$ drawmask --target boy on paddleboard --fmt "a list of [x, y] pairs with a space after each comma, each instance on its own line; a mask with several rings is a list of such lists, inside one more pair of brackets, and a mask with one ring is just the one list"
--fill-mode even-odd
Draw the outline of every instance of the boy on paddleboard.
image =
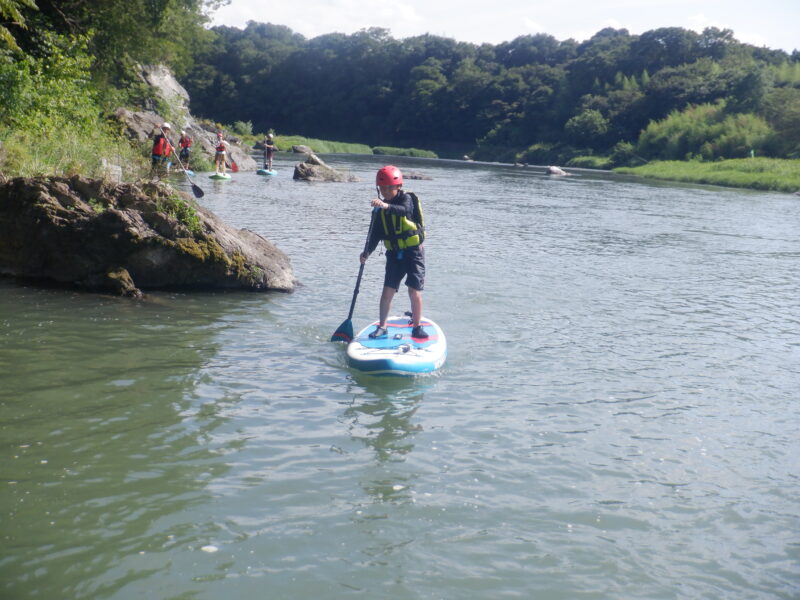
[[424, 285], [425, 268], [423, 243], [424, 231], [421, 208], [415, 195], [402, 190], [402, 173], [396, 166], [388, 165], [378, 170], [376, 177], [377, 198], [371, 199], [371, 205], [381, 210], [373, 216], [374, 221], [366, 251], [359, 256], [363, 265], [382, 239], [386, 248], [386, 265], [383, 290], [381, 295], [379, 309], [379, 325], [368, 337], [375, 338], [387, 335], [386, 324], [394, 295], [398, 291], [401, 281], [405, 277], [412, 310], [411, 323], [413, 327], [412, 337], [425, 339], [429, 336], [420, 325], [423, 307], [422, 292]]

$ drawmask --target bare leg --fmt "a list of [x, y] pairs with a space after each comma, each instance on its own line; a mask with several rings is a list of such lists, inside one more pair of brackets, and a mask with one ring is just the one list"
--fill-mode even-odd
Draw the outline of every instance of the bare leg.
[[380, 314], [379, 318], [381, 327], [385, 327], [391, 306], [392, 301], [396, 291], [394, 288], [384, 286], [380, 301]]
[[418, 326], [422, 317], [423, 306], [422, 295], [422, 291], [409, 287], [408, 286], [408, 291], [412, 312], [412, 326]]

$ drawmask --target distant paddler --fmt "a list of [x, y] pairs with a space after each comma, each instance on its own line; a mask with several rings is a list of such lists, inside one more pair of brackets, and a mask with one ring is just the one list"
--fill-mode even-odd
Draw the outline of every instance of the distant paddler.
[[178, 143], [180, 148], [179, 157], [184, 169], [190, 172], [189, 160], [190, 162], [190, 149], [192, 145], [192, 139], [185, 130], [182, 130]]
[[226, 156], [229, 146], [228, 142], [224, 140], [223, 131], [217, 131], [217, 140], [215, 148], [215, 163], [216, 175], [225, 174], [226, 172]]
[[265, 138], [264, 143], [264, 169], [272, 172], [272, 163], [274, 152], [278, 150], [274, 143], [273, 134], [269, 133]]
[[158, 130], [153, 139], [153, 146], [151, 154], [152, 163], [150, 168], [154, 171], [158, 171], [163, 165], [168, 174], [170, 165], [169, 157], [173, 150], [173, 147], [167, 136], [171, 129], [170, 123], [165, 122], [158, 127]]

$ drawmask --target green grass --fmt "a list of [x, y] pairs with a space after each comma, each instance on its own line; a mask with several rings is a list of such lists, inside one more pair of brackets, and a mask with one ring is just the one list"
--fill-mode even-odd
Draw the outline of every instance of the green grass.
[[[281, 152], [291, 152], [292, 146], [299, 145], [309, 146], [314, 153], [339, 153], [373, 155], [391, 155], [430, 158], [438, 158], [437, 154], [431, 151], [414, 148], [402, 148], [383, 146], [372, 148], [365, 144], [340, 142], [307, 137], [296, 135], [290, 135], [274, 134], [274, 142]], [[265, 135], [244, 135], [240, 136], [243, 142], [250, 145], [263, 141]]]
[[570, 159], [566, 164], [567, 167], [595, 169], [609, 169], [611, 165], [610, 161], [608, 157], [591, 155], [590, 156], [577, 156]]
[[372, 149], [372, 153], [376, 155], [386, 155], [403, 156], [423, 158], [438, 158], [437, 154], [431, 151], [414, 148], [403, 148], [383, 146], [377, 146]]
[[177, 194], [173, 194], [157, 201], [156, 206], [157, 210], [164, 212], [172, 216], [182, 223], [193, 233], [202, 233], [202, 223], [196, 209], [188, 202]]
[[94, 128], [66, 127], [52, 130], [46, 134], [13, 128], [0, 137], [4, 150], [4, 158], [0, 167], [0, 172], [15, 176], [69, 176], [77, 174], [95, 178], [102, 178], [107, 175], [104, 163], [121, 166], [124, 179], [129, 180], [144, 176], [148, 170], [148, 163], [127, 140], [111, 135], [98, 126]]
[[784, 192], [795, 192], [800, 190], [800, 159], [744, 158], [710, 162], [688, 161], [656, 161], [637, 167], [621, 167], [614, 169], [615, 172], [636, 175], [648, 178], [746, 188]]
[[340, 153], [363, 154], [372, 154], [372, 149], [367, 145], [323, 140], [293, 135], [275, 135], [274, 140], [277, 147], [282, 151], [291, 151], [292, 146], [297, 145], [304, 145], [310, 147], [314, 153]]

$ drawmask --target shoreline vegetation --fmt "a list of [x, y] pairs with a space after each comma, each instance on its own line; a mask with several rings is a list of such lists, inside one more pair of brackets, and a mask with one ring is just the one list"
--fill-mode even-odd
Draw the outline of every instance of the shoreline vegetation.
[[[365, 144], [332, 141], [293, 135], [274, 134], [274, 142], [281, 151], [287, 151], [293, 146], [303, 145], [309, 147], [313, 152], [322, 154], [337, 153], [372, 155], [388, 155], [427, 158], [440, 158], [435, 152], [416, 148], [406, 148], [383, 146], [371, 147]], [[263, 140], [265, 136], [245, 135], [241, 138], [252, 146]]]
[[[594, 160], [590, 162], [570, 161], [566, 166], [603, 170], [646, 178], [685, 183], [694, 183], [789, 193], [800, 193], [800, 159], [786, 159], [759, 157], [702, 162], [697, 160], [677, 161], [653, 161], [640, 166], [608, 168], [608, 159], [601, 157], [586, 157]], [[319, 153], [347, 153], [369, 155], [385, 155], [439, 158], [435, 153], [423, 150], [379, 147], [371, 148], [367, 145], [328, 141], [298, 136], [276, 135], [275, 140], [281, 151], [286, 151], [293, 145], [305, 145]]]
[[[72, 130], [69, 145], [61, 135], [44, 136], [34, 145], [29, 138], [0, 140], [4, 164], [0, 173], [6, 177], [39, 175], [52, 176], [68, 176], [80, 173], [100, 178], [106, 175], [106, 165], [122, 163], [124, 180], [142, 178], [148, 171], [149, 142], [140, 149], [122, 139], [112, 135], [99, 144], [92, 138], [93, 146], [105, 148], [106, 152], [88, 154], [83, 151], [85, 144], [81, 142], [81, 134]], [[612, 167], [608, 158], [597, 155], [577, 158], [566, 163], [565, 167], [594, 169], [658, 180], [800, 194], [800, 159], [787, 159], [760, 157], [707, 161], [692, 160], [680, 161], [652, 161], [636, 167]], [[400, 148], [324, 140], [296, 135], [274, 134], [275, 142], [281, 152], [291, 153], [293, 146], [303, 145], [320, 154], [346, 154], [400, 156], [439, 159], [435, 152], [414, 148]], [[264, 139], [264, 135], [240, 133], [239, 137], [246, 145], [253, 147]], [[195, 160], [200, 171], [212, 164], [199, 155]], [[229, 127], [223, 129], [235, 130], [237, 126]]]
[[[634, 36], [624, 29], [605, 28], [582, 43], [541, 34], [481, 47], [431, 35], [397, 40], [386, 30], [373, 28], [350, 35], [327, 35], [308, 40], [283, 26], [250, 22], [246, 29], [204, 26], [209, 19], [202, 9], [210, 0], [195, 3], [176, 0], [136, 4], [110, 0], [86, 12], [81, 2], [0, 1], [0, 180], [15, 176], [83, 176], [131, 181], [149, 178], [151, 145], [119, 119], [117, 111], [144, 112], [174, 124], [186, 121], [190, 106], [204, 127], [221, 128], [250, 148], [259, 148], [259, 132], [298, 131], [319, 136], [275, 135], [282, 152], [302, 144], [314, 152], [458, 159], [597, 169], [674, 181], [792, 192], [800, 189], [800, 55], [740, 43], [730, 30], [707, 28], [701, 33], [679, 28], [659, 28]], [[198, 151], [190, 164], [199, 171], [209, 167], [210, 157]], [[142, 65], [160, 65], [154, 80], [143, 76]], [[405, 145], [399, 147], [328, 141], [339, 139]], [[164, 86], [167, 71], [177, 84]]]
[[614, 173], [629, 174], [654, 179], [688, 183], [710, 184], [728, 187], [792, 193], [800, 192], [800, 159], [755, 158], [730, 159], [711, 162], [689, 161], [656, 161], [636, 167], [618, 167], [613, 169]]

